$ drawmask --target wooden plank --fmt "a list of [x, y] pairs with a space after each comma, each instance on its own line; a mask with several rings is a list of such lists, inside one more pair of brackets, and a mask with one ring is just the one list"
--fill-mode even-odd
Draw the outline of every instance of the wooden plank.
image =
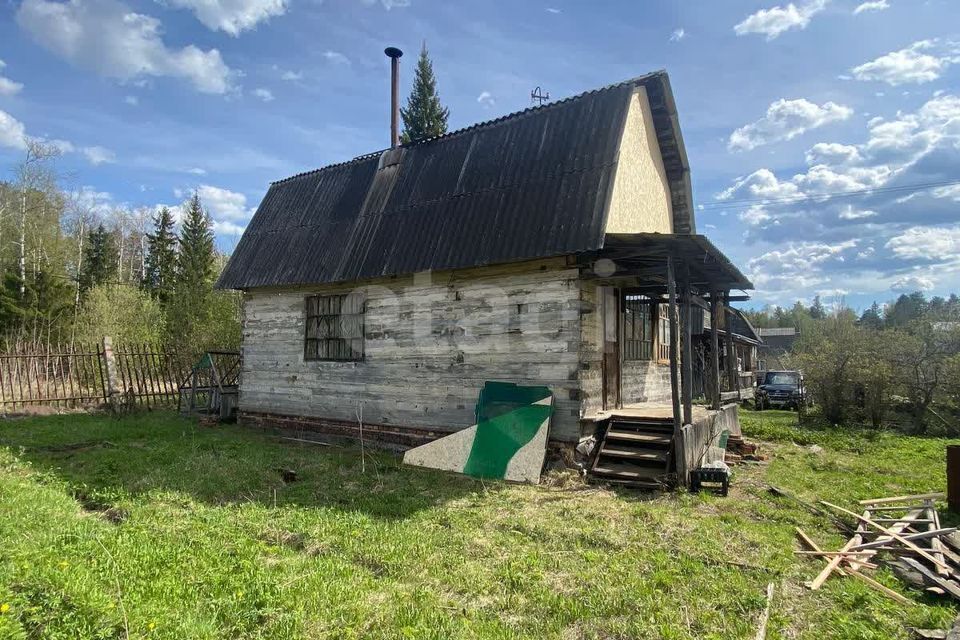
[[950, 568], [943, 560], [939, 560], [899, 534], [879, 524], [867, 517], [862, 516], [826, 501], [819, 501], [823, 504], [836, 510], [854, 517], [866, 524], [889, 536], [898, 542], [915, 551], [920, 555], [929, 561], [939, 566], [942, 566], [949, 570]]
[[922, 575], [928, 584], [932, 584], [948, 593], [955, 599], [960, 600], [960, 586], [952, 580], [945, 579], [914, 558], [903, 556], [900, 560]]
[[766, 636], [766, 630], [769, 618], [771, 602], [773, 598], [774, 588], [773, 583], [769, 583], [766, 592], [766, 605], [760, 619], [757, 632], [755, 636], [755, 640], [765, 640]]
[[855, 569], [849, 568], [847, 572], [864, 582], [876, 590], [881, 592], [898, 602], [905, 605], [912, 605], [916, 603], [890, 588], [882, 584], [870, 577], [863, 574]]
[[[902, 536], [909, 541], [915, 541], [948, 534], [956, 531], [956, 528], [944, 528]], [[867, 549], [879, 549], [885, 547], [891, 541], [888, 539], [869, 542], [861, 544], [850, 551], [857, 551]]]
[[[914, 603], [899, 593], [869, 577], [850, 567], [845, 568], [837, 567], [836, 570], [839, 575], [851, 575], [861, 580], [876, 590], [901, 603], [906, 605]], [[798, 527], [794, 528], [801, 539], [811, 550], [816, 552], [821, 550], [817, 544], [804, 532]]]
[[[829, 560], [826, 566], [821, 572], [809, 585], [810, 590], [818, 590], [825, 582], [833, 572], [839, 568], [841, 563], [844, 559], [844, 556], [835, 556]], [[847, 551], [852, 547], [862, 543], [862, 538], [859, 534], [855, 534], [841, 549], [841, 553]]]
[[[903, 522], [903, 520], [899, 518], [872, 518], [873, 521], [879, 523], [893, 524]], [[932, 524], [934, 520], [927, 518], [918, 518], [910, 521], [911, 525], [914, 524]]]
[[871, 551], [853, 551], [852, 549], [845, 551], [811, 551], [795, 550], [793, 554], [800, 555], [805, 555], [821, 557], [835, 557], [839, 556], [845, 558], [859, 559], [861, 556], [870, 555]]
[[611, 440], [618, 440], [649, 444], [669, 445], [671, 441], [671, 437], [667, 435], [660, 435], [644, 433], [635, 433], [610, 430], [607, 434], [607, 438]]
[[936, 500], [945, 498], [945, 493], [941, 492], [933, 492], [935, 493], [920, 494], [899, 496], [864, 500], [859, 501], [859, 505], [876, 505], [913, 500]]
[[[927, 506], [926, 513], [930, 519], [930, 523], [928, 527], [929, 531], [935, 531], [940, 529], [940, 522], [936, 509], [932, 500], [927, 500], [926, 503]], [[945, 563], [945, 558], [942, 552], [943, 543], [938, 536], [934, 536], [931, 541], [931, 546], [935, 551], [934, 556]], [[951, 572], [946, 569], [942, 566], [937, 566], [936, 569], [941, 576], [950, 576]]]

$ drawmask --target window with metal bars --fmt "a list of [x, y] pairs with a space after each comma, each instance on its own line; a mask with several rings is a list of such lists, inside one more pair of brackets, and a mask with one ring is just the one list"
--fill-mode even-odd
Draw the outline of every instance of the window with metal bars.
[[657, 305], [658, 311], [658, 360], [663, 361], [669, 361], [670, 357], [670, 346], [671, 342], [670, 329], [670, 320], [669, 305], [665, 303], [661, 303]]
[[653, 303], [651, 299], [645, 296], [627, 296], [624, 302], [624, 360], [632, 361], [639, 360], [651, 360], [653, 356], [653, 328], [652, 315]]
[[306, 301], [304, 359], [318, 361], [362, 361], [364, 357], [364, 330], [365, 298], [364, 294], [351, 294], [307, 296]]

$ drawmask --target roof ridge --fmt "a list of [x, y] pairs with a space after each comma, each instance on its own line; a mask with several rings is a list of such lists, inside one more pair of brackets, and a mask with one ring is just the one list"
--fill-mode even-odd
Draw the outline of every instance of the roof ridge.
[[[401, 145], [401, 148], [411, 148], [432, 142], [449, 139], [469, 132], [534, 113], [538, 113], [588, 96], [622, 87], [626, 85], [637, 84], [648, 79], [666, 74], [666, 69], [660, 69], [621, 81], [585, 91], [553, 102], [530, 107], [503, 115], [493, 119], [475, 123], [459, 129], [436, 136], [419, 140]], [[278, 184], [331, 169], [371, 159], [379, 156], [388, 149], [381, 149], [376, 151], [358, 156], [352, 159], [330, 164], [314, 169], [302, 172], [271, 182], [271, 185]]]

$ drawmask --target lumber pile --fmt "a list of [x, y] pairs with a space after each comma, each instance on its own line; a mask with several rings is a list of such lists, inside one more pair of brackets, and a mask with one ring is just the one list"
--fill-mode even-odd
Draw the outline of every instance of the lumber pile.
[[945, 498], [943, 493], [925, 494], [872, 499], [859, 501], [863, 511], [858, 514], [825, 501], [820, 501], [825, 507], [856, 520], [856, 528], [852, 536], [840, 550], [824, 551], [798, 527], [797, 534], [806, 549], [795, 553], [806, 556], [823, 558], [826, 564], [818, 576], [807, 585], [811, 590], [819, 589], [831, 575], [845, 575], [858, 579], [897, 601], [906, 604], [912, 602], [865, 574], [864, 570], [875, 569], [882, 564], [891, 567], [898, 576], [913, 586], [960, 601], [960, 540], [954, 539], [955, 527], [942, 527], [935, 504], [935, 500]]

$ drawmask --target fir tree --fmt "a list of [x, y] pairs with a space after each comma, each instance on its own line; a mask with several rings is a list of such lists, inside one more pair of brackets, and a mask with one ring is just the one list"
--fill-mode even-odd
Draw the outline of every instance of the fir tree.
[[114, 237], [101, 223], [89, 232], [87, 243], [84, 252], [82, 265], [78, 275], [81, 294], [95, 286], [116, 280], [118, 275], [119, 252]]
[[179, 240], [179, 251], [177, 259], [176, 288], [186, 294], [195, 294], [210, 288], [214, 270], [215, 255], [214, 250], [214, 238], [209, 217], [203, 208], [199, 197], [196, 193], [187, 205]]
[[401, 139], [403, 144], [441, 135], [447, 132], [449, 110], [442, 106], [437, 91], [437, 85], [431, 61], [424, 42], [420, 53], [415, 74], [414, 86], [408, 99], [406, 108], [400, 108], [403, 124]]
[[825, 318], [827, 313], [819, 295], [815, 295], [813, 302], [808, 311], [811, 318], [818, 320]]
[[169, 301], [172, 295], [175, 283], [177, 270], [177, 239], [174, 229], [174, 218], [167, 207], [162, 207], [153, 219], [154, 227], [153, 233], [146, 234], [147, 242], [147, 254], [142, 289], [164, 305]]
[[203, 336], [204, 327], [217, 320], [212, 318], [213, 284], [215, 261], [214, 238], [209, 217], [203, 208], [199, 196], [195, 194], [187, 204], [184, 219], [181, 226], [174, 295], [167, 308], [167, 329], [172, 342], [191, 352], [199, 352], [209, 346]]
[[880, 307], [875, 300], [872, 305], [861, 314], [860, 321], [860, 326], [871, 329], [882, 329], [884, 322], [882, 312]]

